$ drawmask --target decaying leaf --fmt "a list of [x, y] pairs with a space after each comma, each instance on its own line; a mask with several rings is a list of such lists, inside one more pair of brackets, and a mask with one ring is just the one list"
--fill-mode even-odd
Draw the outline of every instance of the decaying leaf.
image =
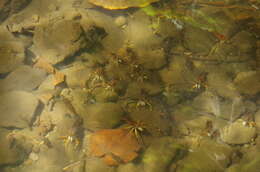
[[89, 149], [90, 147], [90, 155], [98, 157], [102, 157], [105, 163], [109, 165], [117, 165], [121, 162], [126, 163], [131, 161], [135, 159], [138, 155], [138, 151], [139, 151], [141, 147], [139, 143], [133, 133], [129, 132], [129, 130], [121, 128], [119, 129], [106, 129], [98, 131], [94, 133], [90, 136]]
[[46, 71], [47, 73], [52, 74], [54, 75], [53, 84], [55, 86], [65, 81], [65, 76], [64, 74], [60, 72], [56, 69], [49, 63], [41, 58], [40, 57], [34, 65], [34, 67], [42, 69]]
[[111, 154], [108, 154], [103, 157], [103, 161], [108, 165], [112, 166], [116, 166], [120, 164], [119, 163], [116, 159], [116, 157]]
[[55, 72], [55, 68], [49, 63], [41, 58], [40, 57], [34, 65], [34, 67], [42, 69], [46, 71], [47, 73], [52, 74]]
[[54, 76], [53, 85], [55, 86], [65, 81], [65, 75], [62, 73], [56, 70]]

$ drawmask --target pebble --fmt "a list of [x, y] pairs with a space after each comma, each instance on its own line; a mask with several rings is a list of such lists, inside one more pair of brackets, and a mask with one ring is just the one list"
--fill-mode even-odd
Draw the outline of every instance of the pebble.
[[239, 119], [233, 123], [230, 124], [224, 127], [220, 132], [220, 137], [225, 143], [232, 144], [244, 144], [249, 143], [255, 138], [256, 134], [256, 128], [248, 125], [246, 125], [245, 121]]
[[4, 115], [0, 115], [0, 126], [3, 127], [7, 127], [24, 128], [29, 126], [32, 121], [34, 114], [39, 103], [38, 99], [32, 94], [27, 92], [21, 91], [10, 91], [12, 92], [7, 92], [0, 95], [0, 100], [5, 100], [0, 102], [0, 112]]

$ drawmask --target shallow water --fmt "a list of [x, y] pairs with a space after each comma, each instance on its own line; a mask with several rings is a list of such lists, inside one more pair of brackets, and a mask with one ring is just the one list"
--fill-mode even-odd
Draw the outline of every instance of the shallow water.
[[118, 3], [100, 2], [96, 0], [57, 0], [53, 1], [43, 0], [24, 0], [18, 3], [13, 0], [0, 2], [0, 167], [0, 171], [11, 172], [134, 172], [259, 172], [260, 142], [258, 135], [260, 131], [260, 2], [256, 0], [216, 0], [212, 1], [200, 0], [162, 0], [148, 5], [145, 0], [141, 5], [138, 1], [125, 0]]

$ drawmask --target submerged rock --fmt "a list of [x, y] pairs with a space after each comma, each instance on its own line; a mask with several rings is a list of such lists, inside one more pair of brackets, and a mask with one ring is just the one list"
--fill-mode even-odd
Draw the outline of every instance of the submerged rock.
[[126, 39], [131, 45], [131, 47], [138, 49], [142, 48], [143, 49], [149, 49], [149, 50], [155, 47], [160, 47], [161, 44], [162, 46], [162, 38], [156, 35], [153, 30], [150, 26], [151, 23], [150, 18], [150, 17], [145, 14], [141, 11], [137, 11], [139, 12], [134, 13], [133, 18], [129, 18], [129, 20], [127, 26], [124, 30], [125, 30], [125, 35]]
[[234, 80], [235, 85], [238, 91], [242, 94], [251, 95], [255, 95], [260, 92], [260, 71], [250, 71], [246, 72], [242, 72], [238, 73], [235, 79]]
[[260, 160], [259, 156], [260, 155], [256, 156], [257, 157], [249, 161], [248, 162], [241, 165], [240, 164], [236, 164], [232, 166], [229, 168], [228, 169], [226, 172], [245, 172], [243, 171], [252, 172], [258, 172], [260, 167]]
[[48, 75], [39, 86], [37, 90], [38, 91], [48, 91], [53, 90], [55, 89], [55, 85], [53, 84], [54, 76], [55, 75]]
[[0, 104], [0, 111], [2, 115], [0, 117], [0, 126], [3, 127], [9, 127], [22, 128], [29, 127], [32, 123], [32, 121], [34, 117], [34, 115], [39, 103], [38, 99], [33, 95], [30, 93], [22, 91], [10, 91], [12, 92], [7, 92], [0, 95], [0, 100], [2, 100]]
[[199, 172], [204, 171], [211, 172], [223, 172], [225, 168], [229, 165], [230, 161], [230, 157], [232, 152], [230, 148], [227, 146], [222, 144], [216, 143], [210, 140], [206, 139], [201, 142], [199, 147], [196, 149], [191, 151], [184, 159], [179, 162], [177, 168], [176, 172]]
[[0, 74], [10, 72], [23, 63], [25, 56], [24, 51], [24, 47], [22, 44], [17, 41], [0, 41]]
[[139, 172], [143, 170], [139, 164], [139, 166], [133, 163], [126, 163], [128, 164], [124, 164], [120, 165], [117, 169], [117, 172]]
[[257, 41], [257, 45], [256, 56], [256, 62], [257, 68], [260, 68], [260, 41]]
[[73, 55], [80, 50], [87, 47], [88, 43], [84, 36], [83, 30], [80, 24], [74, 21], [66, 20], [59, 20], [57, 21], [47, 22], [40, 25], [35, 28], [34, 36], [33, 38], [34, 46], [32, 49], [34, 53], [38, 56], [43, 57], [48, 63], [55, 64], [61, 62], [67, 58]]
[[147, 172], [158, 172], [158, 171], [162, 172], [167, 171], [167, 169], [171, 162], [174, 160], [176, 161], [185, 151], [184, 147], [183, 146], [176, 143], [174, 139], [170, 137], [163, 137], [157, 140], [156, 140], [145, 150], [142, 161], [144, 165], [144, 171]]
[[256, 127], [259, 134], [260, 132], [260, 110], [259, 110], [254, 114], [254, 120], [255, 118]]
[[31, 1], [32, 0], [2, 0], [0, 4], [0, 24], [3, 21], [9, 16], [14, 13], [16, 13], [27, 6]]
[[138, 62], [143, 65], [146, 69], [150, 69], [153, 70], [162, 68], [166, 63], [166, 60], [165, 55], [163, 49], [157, 49], [149, 51], [146, 50], [148, 49], [142, 49], [137, 51], [138, 57]]
[[240, 163], [233, 164], [225, 171], [228, 172], [258, 172], [260, 168], [260, 154], [258, 146], [253, 148], [247, 148], [245, 154], [244, 152], [242, 159], [238, 162]]
[[60, 172], [63, 167], [67, 166], [69, 160], [62, 150], [57, 148], [53, 148], [55, 149], [45, 149], [44, 151], [40, 151], [38, 154], [39, 158], [36, 162], [31, 162], [31, 160], [27, 160], [27, 163], [28, 161], [29, 165], [23, 165], [11, 167], [8, 170], [8, 172], [18, 172], [16, 171], [23, 172], [28, 172], [43, 171], [43, 169], [47, 171], [56, 172]]
[[86, 162], [88, 165], [85, 166], [85, 171], [96, 172], [116, 172], [116, 168], [114, 167], [109, 166], [104, 163], [104, 161], [102, 161], [102, 160], [98, 158], [95, 158], [91, 157], [93, 158], [88, 158]]
[[193, 80], [191, 79], [194, 75], [195, 72], [188, 68], [187, 64], [189, 63], [187, 59], [183, 56], [180, 56], [178, 55], [173, 57], [169, 63], [168, 67], [164, 68], [163, 69], [159, 71], [160, 76], [162, 80], [166, 86], [174, 85], [176, 89], [188, 89], [190, 90], [192, 88]]
[[256, 134], [256, 128], [252, 126], [247, 125], [247, 122], [246, 122], [242, 120], [238, 120], [233, 123], [223, 128], [220, 132], [220, 137], [225, 143], [232, 144], [244, 144], [249, 143], [255, 138]]
[[245, 103], [240, 96], [236, 97], [235, 98], [230, 100], [228, 99], [222, 99], [218, 96], [212, 93], [213, 92], [206, 91], [201, 94], [194, 99], [193, 103], [193, 107], [198, 110], [201, 114], [210, 114], [215, 116], [218, 118], [220, 118], [231, 121], [231, 122], [240, 117], [246, 110], [246, 105]]
[[86, 106], [86, 113], [81, 115], [82, 119], [83, 117], [84, 128], [86, 128], [92, 130], [107, 129], [112, 128], [119, 124], [124, 114], [119, 104], [111, 103], [98, 103], [94, 104]]
[[13, 143], [9, 139], [12, 133], [9, 131], [5, 129], [0, 129], [0, 147], [1, 145], [0, 154], [0, 166], [7, 165], [16, 164], [22, 162], [26, 157], [26, 153], [25, 151], [18, 147], [12, 147], [11, 143]]
[[126, 26], [127, 22], [127, 18], [125, 16], [121, 15], [121, 16], [116, 17], [114, 21], [117, 26], [120, 27], [124, 27], [125, 24]]
[[101, 88], [97, 88], [93, 90], [93, 94], [95, 95], [95, 100], [98, 102], [114, 102], [118, 99], [118, 95], [114, 89], [112, 88], [108, 89], [110, 88], [106, 88], [100, 87]]
[[256, 41], [252, 34], [249, 34], [251, 33], [245, 31], [241, 31], [231, 38], [229, 43], [227, 43], [219, 44], [215, 51], [215, 52], [212, 53], [211, 58], [222, 61], [227, 62], [241, 62], [246, 61], [252, 59], [254, 51], [255, 51], [255, 45]]
[[23, 90], [26, 91], [31, 91], [39, 86], [43, 81], [46, 77], [46, 72], [40, 69], [32, 68], [29, 66], [23, 65], [19, 67], [11, 73], [3, 80], [2, 81], [0, 87], [0, 91]]
[[154, 107], [150, 107], [148, 104], [147, 106], [141, 107], [133, 107], [135, 110], [129, 114], [130, 118], [134, 121], [142, 121], [144, 124], [145, 128], [150, 135], [154, 136], [158, 136], [167, 135], [169, 134], [171, 130], [172, 122], [167, 119], [167, 115], [165, 112], [165, 114], [155, 106]]
[[207, 84], [210, 90], [213, 90], [219, 95], [226, 98], [231, 98], [231, 99], [235, 98], [239, 96], [239, 92], [235, 89], [236, 87], [234, 83], [232, 81], [231, 77], [229, 77], [226, 73], [218, 71], [213, 71], [213, 72], [208, 74], [207, 79]]
[[66, 75], [66, 81], [67, 85], [71, 88], [80, 87], [84, 87], [88, 79], [90, 78], [91, 70], [88, 68], [81, 62], [82, 63], [73, 63], [72, 66], [67, 68], [63, 70], [60, 71]]
[[217, 41], [215, 37], [209, 32], [201, 30], [201, 29], [189, 26], [188, 25], [185, 29], [184, 38], [184, 44], [186, 48], [195, 53], [208, 54], [211, 49], [216, 42]]

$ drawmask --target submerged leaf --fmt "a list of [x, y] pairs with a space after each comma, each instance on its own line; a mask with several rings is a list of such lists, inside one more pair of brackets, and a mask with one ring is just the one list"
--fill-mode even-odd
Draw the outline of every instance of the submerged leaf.
[[34, 67], [42, 69], [46, 71], [47, 73], [52, 74], [55, 72], [55, 68], [49, 63], [41, 58], [40, 57], [34, 65]]
[[126, 163], [131, 161], [136, 158], [141, 147], [139, 143], [133, 133], [129, 132], [129, 130], [124, 129], [120, 128], [122, 129], [107, 129], [98, 131], [94, 133], [90, 136], [90, 154], [97, 157], [103, 157], [104, 162], [109, 165], [117, 165], [121, 162], [122, 162]]
[[54, 87], [55, 86], [65, 81], [65, 75], [62, 73], [58, 71], [55, 71], [53, 83]]
[[64, 74], [60, 72], [56, 69], [49, 63], [41, 58], [40, 57], [34, 65], [34, 67], [42, 69], [46, 71], [47, 73], [52, 74], [54, 75], [53, 84], [55, 86], [65, 81], [65, 76]]

